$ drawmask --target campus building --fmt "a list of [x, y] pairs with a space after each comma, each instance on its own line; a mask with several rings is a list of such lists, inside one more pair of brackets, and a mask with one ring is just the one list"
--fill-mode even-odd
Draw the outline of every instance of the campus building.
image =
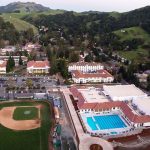
[[41, 45], [37, 43], [33, 44], [35, 43], [27, 43], [26, 45], [22, 47], [22, 51], [27, 51], [29, 53], [33, 52], [31, 51], [34, 50], [39, 50], [41, 47]]
[[134, 85], [132, 84], [130, 85], [104, 85], [103, 88], [104, 91], [103, 91], [105, 95], [109, 96], [113, 101], [126, 101], [133, 100], [139, 98], [143, 99], [143, 98], [147, 97], [147, 94], [145, 93]]
[[[150, 102], [150, 98], [143, 92], [139, 89], [137, 88], [133, 85], [117, 85], [117, 89], [115, 86], [110, 87], [114, 94], [119, 93], [118, 98], [115, 96], [115, 98], [109, 93], [110, 95], [106, 94], [105, 88], [106, 84], [103, 88], [96, 88], [92, 87], [88, 88], [84, 87], [76, 88], [78, 87], [73, 86], [70, 88], [70, 92], [71, 92], [73, 97], [72, 102], [73, 100], [74, 107], [81, 121], [81, 123], [86, 133], [88, 133], [93, 136], [97, 136], [101, 137], [110, 138], [128, 136], [141, 133], [143, 129], [146, 129], [150, 127], [150, 113], [148, 105]], [[128, 87], [128, 92], [127, 90]], [[122, 96], [123, 98], [120, 97]]]
[[68, 71], [71, 72], [75, 70], [78, 70], [84, 72], [90, 72], [104, 69], [104, 66], [102, 64], [93, 62], [89, 63], [90, 62], [78, 62], [76, 63], [70, 63], [68, 67]]
[[49, 63], [50, 62], [46, 60], [44, 61], [29, 61], [27, 64], [27, 72], [30, 74], [48, 74], [49, 72], [50, 67]]
[[6, 55], [7, 53], [11, 53], [16, 51], [16, 47], [14, 46], [7, 46], [5, 47], [0, 49], [1, 56], [2, 55]]
[[0, 74], [6, 74], [6, 69], [7, 61], [0, 61]]
[[[13, 57], [15, 62], [15, 66], [18, 66], [19, 64], [19, 62], [20, 56], [11, 56]], [[0, 61], [8, 61], [8, 60], [10, 56], [0, 56]], [[25, 56], [21, 56], [23, 64], [26, 64], [27, 62], [27, 57]]]
[[113, 82], [114, 78], [108, 71], [104, 70], [98, 70], [95, 72], [88, 72], [90, 73], [79, 71], [80, 70], [76, 70], [72, 71], [72, 79], [74, 82], [75, 83], [106, 83]]

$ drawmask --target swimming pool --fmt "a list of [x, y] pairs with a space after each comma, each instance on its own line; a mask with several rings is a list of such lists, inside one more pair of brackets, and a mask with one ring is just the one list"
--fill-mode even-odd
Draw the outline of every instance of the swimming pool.
[[87, 117], [87, 121], [88, 125], [91, 129], [91, 130], [95, 131], [93, 130], [97, 130], [112, 129], [119, 128], [123, 128], [127, 127], [120, 117], [119, 115], [106, 115], [102, 116], [99, 116]]

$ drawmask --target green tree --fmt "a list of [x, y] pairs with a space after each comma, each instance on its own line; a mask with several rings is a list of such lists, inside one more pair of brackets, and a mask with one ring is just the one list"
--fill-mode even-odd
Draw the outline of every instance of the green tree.
[[15, 66], [15, 62], [13, 57], [10, 56], [7, 62], [6, 67], [6, 72], [9, 72], [13, 70]]
[[71, 52], [69, 56], [69, 62], [78, 62], [79, 60], [79, 53], [75, 52]]
[[92, 62], [93, 61], [93, 57], [91, 53], [90, 53], [84, 58], [85, 62]]
[[6, 66], [6, 71], [8, 74], [11, 70], [10, 63], [8, 59]]
[[33, 81], [31, 79], [27, 79], [26, 81], [26, 85], [30, 90], [33, 86]]
[[65, 59], [59, 59], [58, 61], [57, 59], [57, 64], [58, 70], [61, 74], [63, 78], [67, 79], [69, 75], [68, 70], [67, 64]]
[[54, 55], [51, 59], [50, 66], [51, 64], [50, 73], [51, 75], [56, 74], [58, 71], [57, 65], [57, 61], [55, 56]]
[[147, 80], [147, 90], [150, 91], [150, 75], [148, 75]]
[[23, 65], [23, 61], [21, 55], [19, 58], [19, 65]]

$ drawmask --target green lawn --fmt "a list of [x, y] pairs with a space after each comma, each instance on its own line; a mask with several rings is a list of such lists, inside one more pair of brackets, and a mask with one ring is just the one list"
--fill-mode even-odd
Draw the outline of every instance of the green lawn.
[[6, 128], [1, 125], [0, 126], [0, 150], [48, 150], [48, 137], [50, 130], [50, 129], [52, 122], [51, 117], [50, 108], [48, 104], [44, 102], [35, 102], [37, 103], [31, 102], [15, 102], [11, 103], [0, 104], [0, 109], [4, 107], [13, 106], [28, 106], [30, 107], [35, 105], [42, 104], [43, 106], [41, 109], [41, 117], [42, 125], [40, 128], [26, 131], [14, 131]]
[[38, 108], [34, 107], [19, 107], [17, 108], [16, 108], [13, 115], [13, 119], [16, 120], [33, 120], [38, 118], [38, 110], [39, 112]]

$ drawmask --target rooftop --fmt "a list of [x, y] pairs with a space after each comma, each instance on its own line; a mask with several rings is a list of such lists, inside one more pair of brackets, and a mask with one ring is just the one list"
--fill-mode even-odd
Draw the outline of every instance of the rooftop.
[[89, 88], [85, 89], [79, 89], [80, 93], [81, 93], [85, 100], [85, 102], [89, 103], [102, 102], [108, 102], [108, 99], [104, 96], [103, 96], [99, 90], [94, 88]]
[[2, 67], [6, 67], [7, 63], [6, 61], [0, 61], [0, 65], [1, 69]]
[[114, 101], [116, 102], [112, 102], [96, 103], [84, 103], [81, 107], [80, 105], [80, 109], [91, 109], [97, 111], [112, 109], [112, 108], [119, 107], [122, 111], [127, 117], [131, 122], [138, 123], [143, 123], [150, 122], [150, 116], [148, 115], [138, 115], [133, 112], [133, 111], [126, 103], [118, 101]]
[[150, 97], [148, 97], [146, 98], [133, 100], [133, 103], [137, 106], [137, 110], [138, 108], [142, 113], [143, 111], [146, 115], [150, 115], [150, 106], [149, 108], [150, 104]]
[[121, 97], [126, 96], [124, 97], [131, 96], [141, 96], [145, 95], [146, 97], [146, 94], [141, 90], [134, 85], [132, 84], [130, 85], [107, 85], [109, 86], [105, 85], [103, 87], [104, 89], [107, 94], [112, 97]]
[[42, 68], [49, 67], [49, 61], [45, 60], [46, 61], [29, 61], [27, 64], [27, 68], [33, 67], [38, 68]]
[[[117, 107], [121, 109], [122, 111], [127, 117], [131, 122], [137, 123], [141, 123], [150, 122], [150, 115], [144, 115], [136, 114], [125, 102], [115, 101], [111, 102], [105, 101], [107, 102], [101, 102], [101, 99], [97, 99], [98, 101], [97, 103], [95, 98], [93, 102], [89, 97], [87, 97], [89, 96], [85, 94], [85, 95], [81, 93], [81, 90], [76, 88], [77, 87], [72, 87], [71, 86], [70, 91], [74, 97], [74, 98], [78, 100], [77, 105], [79, 109], [93, 109], [91, 110], [99, 111], [111, 109]], [[147, 106], [149, 106], [148, 104]], [[92, 94], [92, 91], [91, 92]]]
[[99, 70], [96, 72], [86, 73], [82, 73], [84, 72], [77, 70], [76, 70], [72, 71], [72, 73], [73, 77], [78, 78], [102, 78], [113, 77], [110, 73], [105, 70]]
[[78, 66], [87, 66], [85, 65], [92, 66], [100, 66], [98, 65], [103, 66], [101, 63], [91, 62], [77, 62], [75, 63], [70, 63], [69, 66], [75, 66], [73, 65]]

